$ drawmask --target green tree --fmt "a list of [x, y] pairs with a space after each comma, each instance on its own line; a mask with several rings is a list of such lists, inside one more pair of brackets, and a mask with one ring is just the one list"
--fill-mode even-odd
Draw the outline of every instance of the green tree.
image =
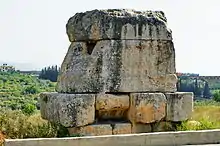
[[24, 108], [22, 110], [23, 113], [29, 115], [33, 114], [36, 110], [37, 109], [35, 105], [28, 103], [29, 104], [25, 104]]
[[211, 98], [211, 93], [209, 87], [208, 82], [205, 82], [204, 90], [203, 93], [203, 97], [207, 98]]
[[37, 87], [32, 85], [33, 86], [28, 86], [25, 88], [24, 89], [23, 94], [35, 94], [39, 93], [39, 91]]
[[56, 82], [57, 80], [57, 79], [60, 69], [59, 70], [56, 64], [55, 66], [51, 66], [45, 67], [45, 68], [41, 70], [41, 72], [39, 76], [40, 79], [45, 79], [49, 80], [53, 82]]
[[220, 102], [220, 91], [218, 90], [214, 92], [213, 96], [213, 100], [217, 101], [215, 102]]

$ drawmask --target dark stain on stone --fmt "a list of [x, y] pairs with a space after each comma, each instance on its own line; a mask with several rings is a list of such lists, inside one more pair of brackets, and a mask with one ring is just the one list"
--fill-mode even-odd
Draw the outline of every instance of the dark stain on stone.
[[124, 36], [126, 36], [127, 32], [127, 25], [125, 25], [124, 30]]
[[149, 26], [149, 35], [151, 39], [152, 37], [152, 25], [151, 24], [147, 25]]
[[120, 78], [121, 73], [122, 59], [122, 42], [120, 41], [115, 41], [113, 48], [113, 50], [111, 50], [111, 55], [109, 56], [113, 56], [113, 58], [112, 62], [114, 62], [114, 65], [112, 65], [110, 70], [111, 74], [110, 81], [111, 82], [109, 90], [111, 91], [109, 92], [115, 92], [119, 91], [120, 86], [121, 82], [121, 76]]
[[[137, 46], [135, 47], [140, 50], [138, 51], [142, 51], [143, 50], [142, 41], [141, 40]], [[139, 57], [139, 59], [140, 59], [140, 58]]]
[[142, 24], [139, 24], [138, 27], [138, 35], [141, 36], [142, 36]]
[[134, 29], [134, 34], [135, 32], [134, 36], [137, 36], [137, 32], [136, 25], [133, 25]]
[[156, 26], [156, 34], [159, 39], [160, 39], [159, 36], [160, 35], [159, 26]]
[[87, 41], [86, 44], [87, 48], [87, 52], [90, 56], [91, 55], [93, 51], [95, 46], [96, 46], [96, 41]]
[[45, 96], [41, 99], [46, 103], [48, 102], [48, 98], [47, 95], [43, 95]]
[[98, 57], [95, 65], [94, 68], [92, 68], [90, 72], [91, 72], [91, 77], [87, 83], [88, 83], [86, 89], [88, 86], [89, 91], [86, 92], [100, 92], [102, 90], [103, 84], [103, 80], [101, 74], [102, 74], [103, 58], [103, 54], [101, 53], [97, 54], [96, 53], [97, 57]]

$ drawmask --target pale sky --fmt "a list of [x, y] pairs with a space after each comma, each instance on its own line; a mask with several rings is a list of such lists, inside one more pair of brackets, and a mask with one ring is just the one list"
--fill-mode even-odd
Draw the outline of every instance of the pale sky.
[[220, 35], [220, 0], [129, 0], [77, 0], [0, 0], [0, 62], [30, 63], [35, 65], [34, 68], [41, 68], [48, 65], [61, 64], [70, 44], [67, 37], [65, 26], [69, 18], [76, 13], [94, 9], [119, 8], [132, 8], [138, 10], [163, 10], [168, 20], [168, 26], [172, 29], [175, 49], [176, 51], [176, 67], [178, 72], [189, 72], [198, 73], [202, 75], [220, 75], [220, 69], [218, 61], [220, 57], [219, 53]]

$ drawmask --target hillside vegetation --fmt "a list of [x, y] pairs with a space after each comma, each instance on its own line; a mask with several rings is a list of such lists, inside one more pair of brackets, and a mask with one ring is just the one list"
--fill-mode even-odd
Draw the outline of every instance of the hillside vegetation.
[[25, 112], [32, 112], [30, 111], [24, 111], [29, 108], [33, 110], [38, 108], [39, 110], [38, 99], [39, 92], [54, 91], [55, 85], [55, 83], [51, 82], [48, 80], [41, 80], [34, 76], [25, 74], [18, 73], [14, 72], [16, 73], [0, 73], [0, 107], [2, 108], [6, 108], [14, 110], [22, 110]]
[[59, 133], [58, 132], [60, 127], [53, 125], [47, 121], [42, 119], [39, 113], [39, 102], [38, 104], [39, 93], [44, 92], [54, 92], [56, 83], [51, 81], [47, 80], [38, 79], [38, 77], [31, 75], [14, 72], [15, 73], [5, 73], [1, 72], [0, 75], [0, 146], [4, 139], [5, 138], [16, 138], [51, 137], [57, 137]]

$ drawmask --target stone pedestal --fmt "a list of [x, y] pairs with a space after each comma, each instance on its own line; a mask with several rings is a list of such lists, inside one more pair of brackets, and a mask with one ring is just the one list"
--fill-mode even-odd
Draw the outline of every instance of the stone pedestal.
[[99, 135], [139, 133], [167, 130], [168, 125], [172, 125], [172, 122], [178, 122], [186, 120], [191, 116], [193, 105], [193, 93], [188, 93], [176, 92], [176, 87], [177, 79], [175, 65], [175, 51], [173, 43], [171, 30], [167, 26], [167, 21], [163, 12], [159, 11], [139, 11], [124, 9], [111, 9], [109, 10], [96, 10], [79, 13], [70, 18], [66, 26], [68, 36], [71, 44], [65, 57], [61, 67], [61, 71], [57, 83], [56, 92], [52, 93], [43, 93], [40, 95], [41, 113], [43, 118], [53, 122], [59, 123], [68, 128], [70, 134], [93, 135]]

